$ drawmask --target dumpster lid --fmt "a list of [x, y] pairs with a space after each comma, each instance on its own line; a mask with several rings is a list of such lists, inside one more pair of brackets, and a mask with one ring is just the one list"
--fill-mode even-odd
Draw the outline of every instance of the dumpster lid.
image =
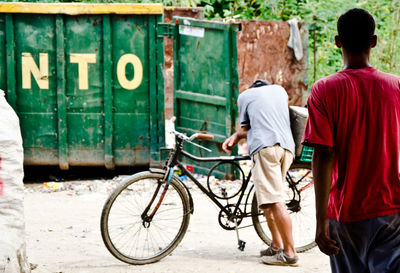
[[82, 3], [37, 3], [15, 2], [0, 2], [0, 13], [19, 13], [42, 14], [63, 14], [70, 15], [93, 14], [126, 14], [161, 15], [163, 12], [162, 4], [138, 4], [116, 3], [101, 4], [97, 3], [96, 4]]

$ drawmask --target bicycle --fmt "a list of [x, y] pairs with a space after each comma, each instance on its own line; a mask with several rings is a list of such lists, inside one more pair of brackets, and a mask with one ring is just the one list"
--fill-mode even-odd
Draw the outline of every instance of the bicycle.
[[[183, 150], [183, 143], [187, 142], [207, 150], [207, 148], [192, 142], [195, 139], [209, 140], [214, 139], [212, 135], [197, 133], [189, 137], [173, 130], [176, 140], [176, 147], [170, 151], [168, 158], [163, 169], [150, 168], [149, 171], [141, 172], [124, 179], [118, 187], [111, 193], [104, 206], [101, 217], [101, 232], [104, 243], [113, 256], [126, 263], [139, 265], [158, 261], [172, 252], [182, 240], [187, 230], [191, 214], [195, 211], [192, 196], [189, 189], [174, 172], [178, 169], [185, 175], [220, 208], [218, 219], [220, 226], [227, 230], [236, 230], [239, 250], [244, 250], [245, 242], [239, 238], [239, 229], [253, 226], [261, 240], [268, 244], [272, 242], [263, 213], [258, 208], [256, 197], [253, 190], [254, 184], [249, 187], [251, 172], [246, 176], [238, 162], [244, 160], [251, 160], [250, 156], [197, 157]], [[296, 162], [291, 166], [286, 178], [288, 187], [287, 192], [288, 199], [286, 203], [292, 219], [296, 252], [302, 252], [315, 247], [314, 236], [315, 224], [313, 211], [314, 203], [313, 183], [310, 164]], [[218, 162], [211, 168], [207, 178], [207, 188], [201, 184], [179, 159], [182, 156], [200, 162]], [[223, 169], [224, 165], [230, 167], [225, 169], [236, 168], [236, 172], [231, 172], [230, 177], [240, 177], [241, 184], [230, 191], [227, 187], [212, 183], [212, 175], [215, 171]], [[243, 219], [251, 216], [253, 225], [240, 227]], [[233, 198], [237, 199], [235, 204], [229, 203]], [[219, 200], [226, 200], [227, 205], [223, 205]]]

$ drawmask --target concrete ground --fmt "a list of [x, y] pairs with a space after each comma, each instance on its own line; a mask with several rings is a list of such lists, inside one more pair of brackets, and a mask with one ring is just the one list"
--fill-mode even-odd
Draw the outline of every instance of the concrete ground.
[[330, 272], [328, 258], [315, 248], [305, 253], [299, 254], [300, 260], [300, 266], [296, 268], [267, 266], [259, 262], [258, 252], [265, 247], [252, 227], [240, 231], [241, 238], [247, 242], [244, 252], [237, 250], [236, 232], [223, 230], [217, 222], [218, 210], [203, 194], [197, 191], [192, 191], [195, 207], [194, 213], [191, 217], [188, 231], [180, 245], [175, 249], [171, 255], [156, 263], [142, 266], [134, 266], [123, 263], [113, 257], [108, 251], [102, 241], [99, 227], [101, 210], [106, 199], [111, 190], [118, 184], [119, 179], [109, 180], [72, 181], [64, 182], [59, 190], [45, 189], [42, 183], [26, 184], [25, 207], [27, 242], [27, 250], [29, 261], [37, 268], [32, 272], [72, 272], [80, 273], [93, 272], [105, 272], [109, 273], [118, 272], [182, 272], [186, 273], [215, 272], [237, 273], [242, 272], [280, 272], [307, 273], [311, 272], [326, 273]]

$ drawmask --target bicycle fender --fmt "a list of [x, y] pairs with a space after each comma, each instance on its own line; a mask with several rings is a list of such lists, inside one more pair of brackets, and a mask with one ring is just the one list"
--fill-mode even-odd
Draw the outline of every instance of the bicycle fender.
[[[185, 188], [186, 192], [187, 193], [189, 197], [190, 209], [191, 214], [193, 214], [194, 210], [194, 204], [192, 196], [188, 188], [185, 183], [183, 183], [179, 177], [180, 176], [178, 176], [174, 174], [174, 178]], [[157, 168], [149, 168], [149, 170], [152, 174], [153, 173], [165, 174], [165, 170]]]
[[189, 189], [186, 184], [182, 182], [180, 178], [176, 175], [173, 176], [180, 182], [180, 183], [185, 189], [189, 197], [190, 205], [190, 210], [192, 215], [194, 211], [194, 204], [192, 196], [189, 190]]

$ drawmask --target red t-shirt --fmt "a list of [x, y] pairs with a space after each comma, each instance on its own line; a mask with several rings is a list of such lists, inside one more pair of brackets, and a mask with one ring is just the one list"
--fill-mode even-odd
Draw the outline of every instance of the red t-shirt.
[[359, 221], [380, 216], [394, 214], [400, 211], [400, 187], [399, 164], [400, 136], [400, 77], [381, 72], [372, 67], [367, 67], [360, 69], [346, 69], [317, 81], [312, 87], [308, 103], [309, 117], [303, 140], [304, 144], [319, 144], [332, 147], [334, 155], [332, 180], [327, 213], [328, 218], [344, 222]]

